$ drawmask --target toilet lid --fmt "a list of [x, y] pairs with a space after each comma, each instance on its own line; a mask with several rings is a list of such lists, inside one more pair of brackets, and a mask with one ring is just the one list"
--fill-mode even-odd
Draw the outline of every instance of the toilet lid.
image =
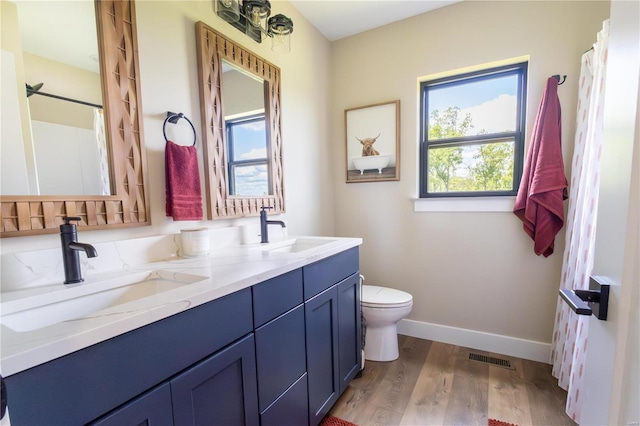
[[412, 303], [412, 295], [400, 290], [377, 286], [363, 285], [362, 290], [361, 301], [363, 305], [368, 306], [395, 307], [408, 305]]

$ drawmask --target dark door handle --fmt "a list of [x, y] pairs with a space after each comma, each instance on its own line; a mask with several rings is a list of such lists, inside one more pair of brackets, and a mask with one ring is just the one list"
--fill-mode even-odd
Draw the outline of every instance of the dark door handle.
[[565, 289], [560, 289], [559, 293], [562, 298], [571, 308], [575, 312], [579, 315], [589, 315], [594, 314], [599, 320], [607, 320], [609, 292], [610, 285], [603, 277], [595, 276], [591, 276], [589, 284], [589, 290], [585, 290], [577, 289], [573, 290]]

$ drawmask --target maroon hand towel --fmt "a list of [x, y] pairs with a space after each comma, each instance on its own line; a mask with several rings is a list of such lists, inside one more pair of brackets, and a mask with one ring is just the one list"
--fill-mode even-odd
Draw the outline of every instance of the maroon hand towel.
[[534, 240], [534, 252], [538, 255], [543, 254], [546, 258], [553, 253], [555, 236], [563, 226], [564, 220], [563, 200], [567, 199], [567, 181], [564, 171], [561, 144], [561, 109], [557, 93], [558, 81], [552, 77], [547, 80], [546, 87], [539, 108], [524, 168], [521, 182], [514, 207], [514, 214], [523, 221], [523, 230]]
[[167, 141], [165, 149], [166, 210], [167, 217], [173, 217], [174, 221], [189, 220], [202, 220], [203, 216], [202, 201], [199, 170], [197, 156], [197, 149], [193, 146], [184, 146], [178, 145], [171, 141]]

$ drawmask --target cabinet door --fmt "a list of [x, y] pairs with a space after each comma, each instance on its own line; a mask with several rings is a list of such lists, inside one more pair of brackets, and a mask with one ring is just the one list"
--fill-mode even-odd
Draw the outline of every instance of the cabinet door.
[[337, 286], [335, 285], [305, 302], [305, 317], [309, 405], [309, 424], [313, 426], [318, 425], [322, 419], [328, 412], [339, 396], [338, 369], [338, 321], [337, 298]]
[[359, 274], [355, 274], [338, 284], [338, 303], [339, 369], [340, 385], [339, 392], [342, 394], [351, 381], [360, 370], [361, 364], [361, 318]]
[[171, 403], [171, 393], [169, 384], [165, 384], [146, 393], [142, 396], [137, 398], [111, 413], [91, 424], [94, 426], [173, 426], [173, 419]]
[[258, 413], [254, 337], [252, 333], [241, 340], [218, 352], [171, 380], [171, 388], [175, 425], [191, 425], [258, 425]]

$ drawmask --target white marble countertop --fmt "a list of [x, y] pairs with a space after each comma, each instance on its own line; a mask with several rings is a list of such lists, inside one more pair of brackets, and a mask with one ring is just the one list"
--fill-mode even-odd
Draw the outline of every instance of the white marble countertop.
[[[206, 258], [178, 259], [128, 267], [124, 270], [90, 276], [80, 285], [88, 287], [103, 280], [107, 277], [116, 278], [146, 271], [162, 270], [204, 276], [206, 279], [127, 303], [115, 306], [75, 319], [62, 322], [30, 331], [17, 332], [4, 325], [0, 325], [1, 341], [1, 371], [5, 377], [41, 364], [197, 306], [362, 244], [362, 239], [326, 237], [327, 243], [298, 253], [275, 252], [260, 250], [260, 245], [239, 246], [215, 250]], [[4, 293], [3, 302], [12, 299], [10, 293]], [[32, 292], [41, 291], [35, 288]]]

